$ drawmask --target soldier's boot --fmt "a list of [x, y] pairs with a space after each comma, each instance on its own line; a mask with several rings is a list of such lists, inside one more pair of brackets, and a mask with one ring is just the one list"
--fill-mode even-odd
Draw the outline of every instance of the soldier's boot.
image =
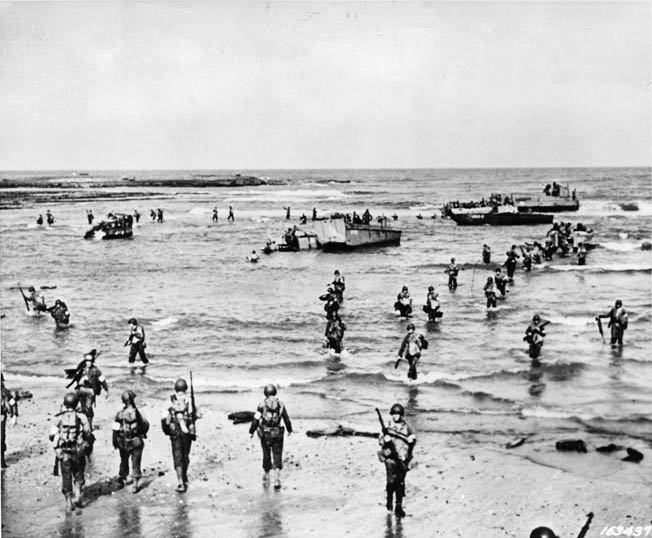
[[180, 466], [175, 468], [176, 474], [177, 474], [178, 484], [176, 491], [181, 492], [185, 492], [186, 490], [186, 486], [184, 480], [183, 467]]
[[392, 511], [393, 509], [393, 504], [394, 488], [388, 484], [386, 489], [387, 493], [386, 498], [386, 507], [388, 511]]
[[133, 482], [132, 491], [133, 493], [137, 493], [139, 491], [140, 485], [140, 477], [134, 477]]
[[77, 506], [81, 506], [82, 504], [82, 485], [80, 484], [74, 484], [73, 486], [74, 500], [74, 505]]
[[73, 498], [71, 493], [65, 495], [66, 506], [66, 510], [71, 512], [74, 508]]
[[274, 489], [278, 489], [277, 490], [281, 488], [280, 475], [280, 469], [274, 469], [275, 475], [274, 485]]

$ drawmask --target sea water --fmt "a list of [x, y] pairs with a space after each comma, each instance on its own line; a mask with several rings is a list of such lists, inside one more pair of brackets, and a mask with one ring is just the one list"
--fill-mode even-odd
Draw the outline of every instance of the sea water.
[[[558, 431], [585, 429], [652, 439], [651, 279], [652, 253], [640, 247], [652, 238], [650, 168], [582, 169], [388, 170], [262, 170], [245, 172], [268, 180], [269, 185], [231, 188], [139, 187], [139, 180], [193, 178], [194, 171], [90, 171], [85, 188], [69, 188], [80, 179], [68, 172], [3, 172], [0, 178], [29, 180], [38, 186], [25, 190], [1, 189], [0, 234], [1, 349], [3, 370], [10, 386], [28, 389], [42, 383], [60, 383], [64, 393], [63, 369], [73, 367], [91, 347], [102, 351], [98, 363], [114, 390], [135, 389], [143, 399], [169, 392], [175, 379], [192, 371], [199, 400], [206, 393], [232, 399], [235, 412], [247, 400], [254, 406], [265, 383], [277, 383], [294, 419], [315, 418], [357, 426], [375, 424], [374, 408], [402, 402], [419, 429], [488, 433], [526, 431], [532, 424]], [[538, 193], [553, 180], [576, 190], [582, 206], [577, 212], [555, 214], [555, 222], [582, 223], [596, 232], [585, 266], [577, 266], [573, 256], [545, 261], [526, 274], [519, 265], [508, 294], [493, 313], [487, 311], [482, 287], [511, 246], [544, 239], [550, 226], [462, 227], [440, 216], [439, 208], [449, 200], [477, 200], [492, 193]], [[268, 238], [280, 242], [283, 232], [304, 214], [310, 219], [314, 207], [320, 217], [334, 212], [382, 215], [403, 232], [400, 246], [335, 253], [311, 251], [265, 255], [260, 251]], [[413, 322], [431, 343], [421, 358], [418, 380], [408, 381], [406, 363], [394, 364], [407, 325], [392, 308], [401, 286], [407, 285], [413, 298]], [[340, 314], [347, 327], [342, 357], [333, 357], [323, 346], [326, 321], [321, 296], [337, 268], [346, 278], [345, 298]], [[90, 208], [99, 220], [109, 212], [142, 213], [131, 240], [83, 240]], [[17, 284], [53, 287], [43, 291], [49, 306], [58, 298], [66, 302], [71, 313], [71, 327], [56, 331], [52, 317], [28, 317]], [[593, 317], [605, 313], [620, 298], [630, 316], [623, 349], [611, 348], [605, 319], [605, 344]], [[150, 363], [145, 372], [128, 368], [126, 342], [131, 316], [145, 327]], [[539, 367], [531, 364], [523, 334], [534, 313], [550, 321]], [[429, 284], [437, 289], [444, 317], [432, 325], [422, 311]], [[463, 268], [456, 291], [448, 291], [445, 269], [452, 256]], [[37, 226], [36, 217], [49, 209], [57, 219], [52, 226]], [[480, 261], [483, 242], [491, 246], [493, 254], [489, 266]], [[149, 219], [150, 209], [164, 210], [163, 224]], [[137, 179], [117, 188], [110, 183], [132, 175]], [[253, 249], [261, 256], [256, 265], [246, 259]], [[235, 222], [227, 223], [228, 205], [234, 208]], [[218, 206], [219, 222], [211, 221], [214, 206]], [[623, 204], [634, 204], [639, 210], [623, 210]]]

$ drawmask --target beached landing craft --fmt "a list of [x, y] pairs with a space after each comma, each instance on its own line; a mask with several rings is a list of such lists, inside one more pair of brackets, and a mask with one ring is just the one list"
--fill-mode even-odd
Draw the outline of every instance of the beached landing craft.
[[133, 235], [132, 225], [133, 227], [133, 217], [130, 215], [118, 213], [110, 213], [107, 221], [102, 221], [86, 232], [84, 236], [85, 239], [92, 239], [94, 236], [96, 231], [102, 231], [104, 235], [103, 235], [102, 239], [108, 240], [111, 239], [122, 239], [131, 238]]
[[334, 251], [351, 250], [364, 247], [372, 247], [395, 246], [399, 245], [402, 231], [388, 226], [384, 220], [379, 225], [349, 222], [343, 214], [332, 214], [329, 219], [316, 220], [303, 227], [294, 229], [291, 234], [286, 234], [284, 244], [279, 245], [279, 250], [290, 250], [297, 251], [318, 248], [328, 251]]
[[487, 211], [485, 207], [480, 207], [477, 212], [467, 210], [460, 212], [456, 209], [450, 209], [450, 217], [459, 225], [482, 225], [487, 224], [496, 226], [505, 225], [527, 225], [550, 224], [553, 220], [553, 215], [541, 213], [521, 212], [514, 206], [510, 205], [501, 205]]

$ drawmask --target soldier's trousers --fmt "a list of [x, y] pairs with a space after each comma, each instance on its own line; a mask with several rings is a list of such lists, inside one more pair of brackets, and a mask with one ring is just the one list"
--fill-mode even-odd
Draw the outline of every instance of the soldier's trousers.
[[405, 494], [405, 472], [402, 466], [397, 463], [394, 459], [387, 458], [385, 461], [387, 484], [386, 482], [386, 488], [388, 496], [396, 492], [396, 499], [397, 503], [400, 503]]
[[140, 479], [142, 475], [141, 466], [141, 459], [144, 446], [141, 442], [142, 445], [128, 449], [120, 449], [120, 462], [119, 477], [125, 479], [129, 474], [129, 462], [131, 458], [132, 479]]
[[76, 451], [69, 453], [65, 453], [63, 458], [60, 461], [60, 469], [62, 480], [62, 492], [65, 496], [72, 494], [72, 487], [73, 479], [79, 486], [83, 486], [85, 481], [85, 469], [86, 461], [84, 453], [81, 451]]
[[263, 468], [266, 473], [272, 468], [281, 470], [283, 466], [282, 461], [283, 437], [272, 439], [260, 438], [263, 455]]
[[192, 441], [191, 436], [183, 434], [175, 437], [170, 437], [174, 464], [175, 469], [180, 468], [182, 469], [184, 477], [187, 481], [187, 471], [189, 464], [189, 457]]

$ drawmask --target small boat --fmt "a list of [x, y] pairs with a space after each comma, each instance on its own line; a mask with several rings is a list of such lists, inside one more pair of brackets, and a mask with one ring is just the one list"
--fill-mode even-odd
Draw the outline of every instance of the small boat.
[[131, 215], [118, 213], [110, 213], [108, 216], [108, 220], [100, 222], [85, 233], [84, 238], [87, 239], [92, 239], [94, 236], [96, 231], [102, 231], [104, 235], [103, 235], [102, 239], [108, 240], [111, 239], [122, 239], [131, 238], [133, 235], [133, 218]]
[[529, 225], [550, 224], [553, 220], [553, 215], [543, 213], [521, 212], [514, 206], [510, 205], [501, 205], [493, 208], [488, 212], [481, 208], [482, 212], [468, 212], [458, 213], [455, 209], [451, 214], [451, 219], [455, 221], [458, 225], [482, 225], [487, 224], [496, 226], [509, 225]]

